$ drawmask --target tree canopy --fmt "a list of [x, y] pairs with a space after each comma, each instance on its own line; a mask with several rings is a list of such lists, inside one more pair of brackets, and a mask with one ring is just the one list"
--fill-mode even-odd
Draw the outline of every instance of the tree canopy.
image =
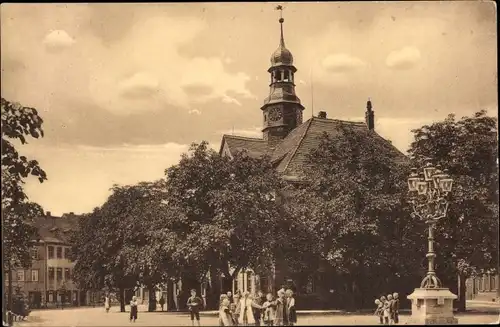
[[1, 116], [2, 154], [1, 158], [2, 166], [2, 209], [3, 253], [4, 263], [29, 267], [31, 263], [31, 258], [29, 254], [30, 243], [36, 238], [37, 232], [32, 223], [35, 218], [43, 214], [42, 208], [37, 204], [30, 202], [23, 188], [24, 180], [30, 175], [36, 177], [41, 182], [47, 179], [46, 173], [41, 168], [38, 162], [19, 154], [14, 143], [26, 144], [29, 137], [37, 138], [43, 137], [42, 120], [36, 109], [12, 103], [1, 97]]
[[[412, 157], [412, 164], [420, 168], [428, 157], [436, 164], [447, 170], [454, 180], [451, 203], [447, 217], [438, 223], [436, 239], [438, 255], [437, 259], [438, 275], [443, 276], [460, 274], [462, 285], [461, 295], [465, 290], [465, 278], [490, 270], [498, 268], [498, 142], [497, 119], [490, 117], [485, 110], [476, 113], [471, 117], [457, 118], [451, 114], [443, 121], [424, 126], [414, 131], [415, 139], [410, 148], [409, 152]], [[462, 310], [465, 308], [464, 296], [462, 296]]]

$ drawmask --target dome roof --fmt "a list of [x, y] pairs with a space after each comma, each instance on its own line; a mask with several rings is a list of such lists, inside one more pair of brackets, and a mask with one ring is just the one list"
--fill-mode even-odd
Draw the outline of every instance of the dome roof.
[[280, 44], [280, 45], [271, 56], [271, 63], [273, 66], [282, 65], [292, 65], [293, 63], [293, 56], [292, 54], [284, 45]]

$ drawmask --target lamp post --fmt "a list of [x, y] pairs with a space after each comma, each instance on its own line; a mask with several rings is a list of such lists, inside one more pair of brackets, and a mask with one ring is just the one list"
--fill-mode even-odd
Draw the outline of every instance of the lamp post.
[[428, 234], [428, 252], [426, 256], [428, 260], [428, 267], [427, 272], [420, 285], [408, 298], [412, 301], [412, 319], [418, 323], [431, 324], [454, 324], [458, 323], [457, 319], [453, 317], [453, 301], [458, 297], [445, 288], [444, 288], [435, 271], [434, 230], [439, 220], [446, 217], [450, 201], [450, 197], [453, 185], [453, 179], [448, 175], [446, 170], [442, 171], [440, 166], [435, 166], [428, 160], [420, 172], [414, 167], [408, 179], [409, 199], [412, 209], [412, 217], [423, 220], [427, 224]]

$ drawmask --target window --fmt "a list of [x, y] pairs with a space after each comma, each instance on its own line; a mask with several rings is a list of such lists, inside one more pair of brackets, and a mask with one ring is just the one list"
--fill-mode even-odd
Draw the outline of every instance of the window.
[[31, 281], [34, 282], [38, 282], [39, 280], [39, 270], [35, 269], [33, 270], [31, 270]]
[[67, 280], [71, 280], [71, 273], [69, 268], [65, 268], [65, 275], [64, 279]]
[[52, 246], [48, 246], [48, 259], [53, 259], [54, 257], [54, 247]]
[[56, 250], [57, 257], [58, 259], [62, 259], [62, 252], [63, 248], [61, 247], [57, 247]]
[[62, 268], [57, 268], [56, 275], [57, 273], [57, 279], [58, 281], [63, 279], [63, 275]]
[[49, 280], [54, 280], [55, 276], [54, 272], [54, 268], [53, 267], [49, 267], [48, 272], [48, 276]]
[[31, 257], [33, 260], [37, 260], [39, 259], [39, 255], [38, 248], [32, 248], [30, 252], [31, 252]]
[[24, 270], [19, 270], [21, 271], [17, 271], [17, 281], [21, 281], [24, 282], [25, 280], [25, 274]]

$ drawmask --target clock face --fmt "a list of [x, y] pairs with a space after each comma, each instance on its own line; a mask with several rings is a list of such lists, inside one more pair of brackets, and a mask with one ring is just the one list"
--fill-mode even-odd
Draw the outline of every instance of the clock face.
[[281, 119], [282, 117], [282, 110], [281, 112], [280, 108], [274, 107], [269, 110], [269, 120], [272, 121], [277, 121]]

